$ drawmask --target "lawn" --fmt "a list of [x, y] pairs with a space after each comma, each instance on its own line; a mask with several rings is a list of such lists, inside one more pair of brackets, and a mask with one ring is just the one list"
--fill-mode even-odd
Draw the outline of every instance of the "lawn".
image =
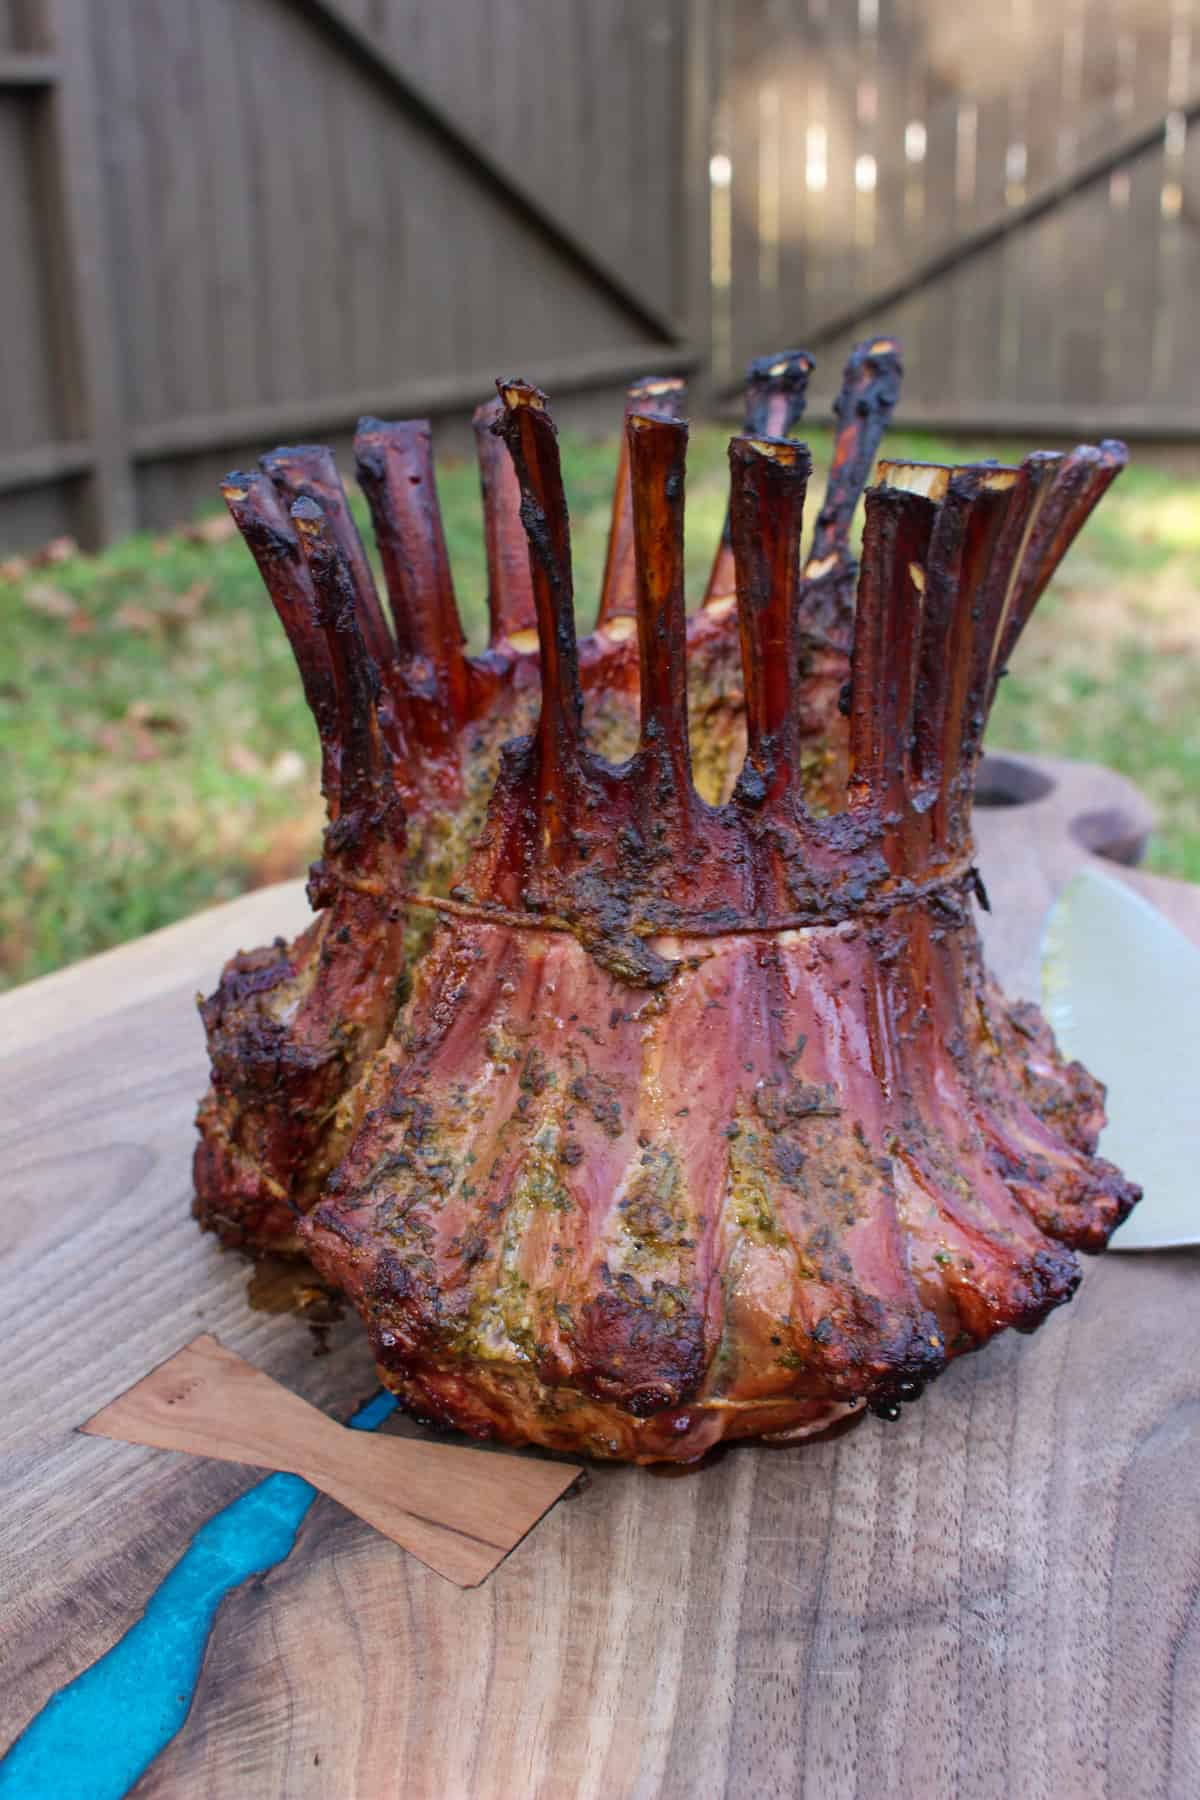
[[[242, 543], [217, 513], [166, 536], [137, 535], [99, 557], [83, 557], [64, 545], [32, 567], [17, 559], [0, 564], [0, 606], [6, 648], [0, 675], [0, 985], [13, 984], [153, 929], [249, 887], [300, 873], [315, 850], [319, 831], [316, 740], [285, 639]], [[1151, 799], [1161, 821], [1148, 858], [1153, 868], [1200, 880], [1200, 505], [1193, 485], [1156, 467], [1135, 467], [1120, 478], [1074, 549], [1015, 657], [990, 729], [989, 744], [1095, 759], [1128, 773]], [[590, 617], [602, 567], [615, 445], [567, 439], [563, 442], [581, 611]], [[482, 531], [474, 467], [449, 457], [438, 466], [448, 541], [465, 622], [477, 642], [484, 616]], [[705, 426], [694, 431], [689, 462], [689, 581], [693, 596], [701, 590], [725, 502], [724, 430]], [[889, 440], [892, 454], [935, 459], [1012, 454], [1004, 444], [968, 447], [910, 436]], [[829, 453], [828, 434], [810, 434], [818, 468]]]

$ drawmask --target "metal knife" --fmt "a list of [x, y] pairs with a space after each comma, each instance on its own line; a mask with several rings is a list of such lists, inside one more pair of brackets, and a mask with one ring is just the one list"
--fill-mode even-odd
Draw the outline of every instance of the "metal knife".
[[1051, 909], [1044, 930], [1041, 955], [1043, 1010], [1065, 1055], [1076, 1058], [1107, 1084], [1108, 1123], [1101, 1136], [1100, 1151], [1144, 1187], [1144, 1199], [1111, 1239], [1111, 1249], [1133, 1250], [1200, 1245], [1200, 951], [1142, 896], [1120, 882], [1088, 867], [1072, 879]]

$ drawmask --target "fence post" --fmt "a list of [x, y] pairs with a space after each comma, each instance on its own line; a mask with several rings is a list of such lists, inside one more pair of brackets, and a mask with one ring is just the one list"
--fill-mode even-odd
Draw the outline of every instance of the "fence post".
[[95, 92], [95, 80], [87, 16], [89, 0], [31, 0], [26, 15], [38, 41], [30, 47], [54, 53], [58, 76], [43, 100], [38, 149], [38, 178], [44, 201], [50, 329], [60, 370], [61, 436], [87, 442], [91, 460], [81, 479], [78, 536], [87, 547], [96, 548], [130, 532], [135, 525], [135, 497], [115, 328]]

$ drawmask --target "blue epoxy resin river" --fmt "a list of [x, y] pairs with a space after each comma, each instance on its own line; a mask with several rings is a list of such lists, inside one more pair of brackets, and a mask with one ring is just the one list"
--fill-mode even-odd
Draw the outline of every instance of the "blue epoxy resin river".
[[[221, 1599], [252, 1576], [265, 1572], [286, 1558], [317, 1491], [301, 1477], [273, 1473], [202, 1525], [183, 1555], [148, 1600], [144, 1612], [106, 1654], [48, 1700], [0, 1763], [1, 1800], [121, 1800], [178, 1731], [190, 1707], [211, 1627]], [[380, 1391], [349, 1420], [350, 1428], [373, 1431], [396, 1409], [395, 1397]]]

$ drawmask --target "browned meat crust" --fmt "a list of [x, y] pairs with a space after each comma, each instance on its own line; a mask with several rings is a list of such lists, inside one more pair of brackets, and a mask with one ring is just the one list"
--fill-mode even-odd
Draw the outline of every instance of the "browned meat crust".
[[418, 1415], [483, 1435], [639, 1460], [692, 1460], [723, 1437], [800, 1437], [868, 1406], [890, 1416], [948, 1363], [1009, 1325], [1032, 1330], [1079, 1282], [1075, 1251], [1101, 1249], [1139, 1192], [1095, 1153], [1104, 1092], [1078, 1065], [1064, 1065], [1036, 1009], [1007, 1004], [983, 971], [974, 924], [970, 806], [983, 729], [1000, 671], [1059, 558], [1124, 459], [1120, 445], [1031, 457], [1018, 469], [884, 465], [868, 500], [861, 575], [849, 549], [849, 523], [897, 391], [897, 346], [873, 339], [847, 365], [833, 475], [807, 559], [799, 548], [808, 454], [791, 439], [811, 361], [796, 352], [752, 368], [746, 432], [731, 443], [731, 513], [704, 605], [688, 619], [681, 584], [685, 444], [680, 384], [648, 380], [632, 389], [597, 629], [576, 647], [566, 506], [545, 396], [517, 381], [479, 415], [493, 640], [482, 658], [464, 654], [437, 513], [427, 426], [364, 421], [358, 447], [394, 616], [389, 628], [331, 462], [314, 449], [282, 451], [225, 489], [290, 635], [322, 737], [330, 825], [311, 889], [320, 915], [302, 939], [234, 958], [203, 1012], [214, 1066], [196, 1163], [198, 1215], [230, 1244], [304, 1250], [362, 1311], [383, 1377]]

